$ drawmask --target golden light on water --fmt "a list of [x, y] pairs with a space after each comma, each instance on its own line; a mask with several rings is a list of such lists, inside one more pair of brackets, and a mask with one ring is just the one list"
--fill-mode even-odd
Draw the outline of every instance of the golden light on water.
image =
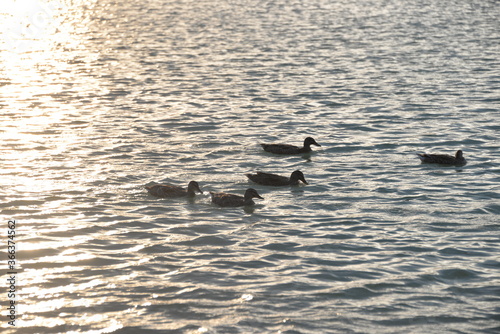
[[[81, 162], [79, 157], [66, 159], [65, 153], [82, 138], [75, 133], [58, 127], [62, 122], [70, 122], [69, 115], [80, 113], [65, 98], [64, 91], [80, 80], [71, 61], [80, 54], [86, 55], [78, 29], [86, 29], [80, 20], [84, 14], [84, 2], [74, 1], [70, 3], [63, 0], [0, 0], [0, 107], [2, 111], [0, 127], [0, 139], [3, 144], [2, 157], [5, 161], [2, 172], [5, 183], [5, 190], [10, 196], [10, 201], [4, 208], [4, 213], [10, 212], [14, 215], [24, 214], [24, 210], [38, 212], [41, 218], [58, 213], [68, 200], [59, 198], [54, 192], [62, 189], [81, 190], [72, 183], [76, 180], [65, 177], [64, 171], [79, 167]], [[90, 237], [75, 236], [71, 233], [72, 228], [68, 222], [58, 224], [57, 218], [48, 220], [44, 219], [25, 221], [16, 218], [20, 237], [19, 250], [20, 254], [19, 269], [25, 268], [19, 276], [18, 300], [25, 300], [20, 305], [19, 327], [45, 326], [50, 327], [62, 326], [68, 323], [68, 319], [47, 319], [37, 313], [56, 312], [65, 307], [77, 307], [83, 312], [89, 307], [95, 306], [96, 300], [84, 298], [73, 300], [64, 297], [105, 283], [97, 279], [81, 284], [73, 284], [70, 278], [67, 283], [57, 287], [43, 288], [44, 284], [52, 278], [62, 273], [68, 276], [86, 269], [80, 263], [94, 260], [95, 256], [92, 252], [75, 251], [75, 247], [88, 241]], [[68, 237], [53, 240], [37, 238], [47, 229], [57, 230]], [[62, 266], [55, 273], [53, 269], [36, 267], [36, 263], [57, 263]], [[62, 249], [56, 256], [48, 250]], [[120, 324], [110, 323], [111, 328], [120, 328]], [[69, 320], [76, 324], [79, 314]], [[41, 206], [40, 197], [49, 199]], [[28, 303], [34, 299], [40, 300], [35, 304]], [[30, 316], [23, 312], [28, 307]], [[35, 254], [33, 259], [28, 258], [29, 254]], [[42, 169], [32, 168], [42, 164]]]
[[58, 113], [52, 113], [49, 118], [45, 109], [39, 107], [46, 103], [50, 103], [50, 95], [60, 88], [61, 82], [53, 80], [47, 74], [47, 69], [52, 68], [51, 72], [55, 74], [63, 72], [65, 64], [62, 58], [62, 53], [58, 45], [70, 44], [71, 36], [62, 24], [64, 11], [60, 2], [56, 1], [26, 0], [2, 0], [0, 4], [0, 72], [2, 79], [3, 104], [9, 111], [28, 113], [22, 117], [11, 116], [9, 124], [2, 124], [2, 132], [5, 139], [16, 140], [22, 137], [24, 141], [30, 141], [34, 139], [26, 129], [32, 128], [36, 129], [43, 128], [44, 125], [58, 121]]
[[1, 50], [19, 54], [26, 52], [42, 51], [48, 46], [48, 42], [52, 40], [55, 34], [61, 32], [60, 27], [62, 20], [60, 14], [63, 6], [59, 1], [25, 0], [3, 0], [0, 4], [0, 14], [2, 18], [0, 25], [0, 29], [2, 36], [0, 47]]
[[[1, 0], [0, 5], [0, 86], [1, 90], [0, 103], [4, 116], [0, 125], [0, 139], [4, 145], [2, 155], [6, 162], [4, 169], [9, 175], [7, 183], [18, 186], [8, 189], [27, 195], [33, 192], [48, 192], [60, 186], [59, 182], [66, 183], [69, 179], [59, 176], [57, 182], [47, 180], [61, 171], [61, 159], [52, 158], [61, 155], [82, 139], [75, 133], [57, 125], [67, 121], [69, 115], [81, 113], [65, 99], [65, 92], [81, 79], [74, 70], [72, 62], [76, 56], [89, 54], [82, 45], [81, 33], [86, 30], [82, 17], [86, 16], [84, 6], [91, 7], [93, 1], [87, 2], [56, 0]], [[31, 166], [42, 162], [47, 167], [45, 175], [34, 177]], [[76, 158], [63, 162], [64, 168], [77, 168], [81, 163], [80, 159]], [[90, 88], [96, 83], [88, 82]]]

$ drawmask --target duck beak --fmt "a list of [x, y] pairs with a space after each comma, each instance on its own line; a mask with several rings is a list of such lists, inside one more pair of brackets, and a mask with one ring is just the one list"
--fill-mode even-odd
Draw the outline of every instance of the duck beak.
[[308, 185], [308, 182], [304, 179], [300, 180], [305, 184]]
[[257, 198], [261, 199], [265, 199], [259, 195], [257, 195]]

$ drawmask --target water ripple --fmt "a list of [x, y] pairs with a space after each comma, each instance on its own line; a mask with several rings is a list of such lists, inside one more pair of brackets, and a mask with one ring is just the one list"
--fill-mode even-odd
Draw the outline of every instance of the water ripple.
[[[116, 3], [106, 0], [41, 6], [43, 20], [29, 22], [30, 16], [13, 12], [0, 25], [7, 40], [0, 40], [1, 134], [3, 144], [1, 215], [18, 223], [19, 302], [24, 312], [17, 329], [30, 333], [90, 332], [109, 333], [147, 332], [152, 333], [334, 333], [443, 332], [492, 333], [498, 331], [498, 228], [499, 200], [498, 83], [498, 11], [492, 2], [445, 3], [437, 1], [390, 1], [380, 4], [363, 1], [289, 1], [201, 2], [197, 1]], [[243, 174], [260, 170], [286, 175], [297, 169], [303, 171], [310, 185], [274, 188], [253, 184]], [[192, 179], [199, 182], [204, 192], [193, 199], [158, 199], [145, 192], [144, 185], [164, 182], [184, 186]], [[209, 191], [241, 193], [252, 186], [265, 198], [252, 208], [219, 208], [211, 203]], [[262, 151], [259, 142], [284, 142], [299, 145], [310, 135], [323, 146], [304, 156], [278, 156]], [[469, 164], [459, 167], [421, 164], [415, 152], [452, 153], [462, 148]], [[23, 23], [31, 36], [21, 36], [14, 28]], [[0, 326], [5, 333], [15, 333], [4, 321]]]

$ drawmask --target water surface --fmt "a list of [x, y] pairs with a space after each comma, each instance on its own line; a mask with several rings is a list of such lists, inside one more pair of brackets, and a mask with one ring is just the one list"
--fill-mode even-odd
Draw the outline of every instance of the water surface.
[[[335, 1], [331, 0], [257, 1], [31, 1], [24, 6], [3, 8], [0, 77], [2, 159], [0, 209], [5, 225], [10, 218], [17, 221], [19, 332], [38, 333], [495, 333], [500, 329], [499, 218], [500, 179], [499, 100], [500, 93], [499, 6], [495, 1]], [[250, 183], [243, 174], [259, 170], [286, 175], [299, 168], [310, 184], [296, 187], [271, 188]], [[157, 199], [147, 194], [143, 185], [159, 182], [186, 186], [191, 179], [199, 182], [204, 194], [192, 199]], [[221, 208], [211, 205], [209, 191], [240, 193], [252, 186], [265, 198], [251, 208]], [[259, 142], [285, 142], [299, 145], [309, 135], [323, 146], [307, 156], [275, 156], [261, 150]], [[415, 152], [452, 153], [461, 148], [468, 162], [463, 168], [420, 164]], [[1, 325], [6, 334], [16, 332], [4, 318]]]

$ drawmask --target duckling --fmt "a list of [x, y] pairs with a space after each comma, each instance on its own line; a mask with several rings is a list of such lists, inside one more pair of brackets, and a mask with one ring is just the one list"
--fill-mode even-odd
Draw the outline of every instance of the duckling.
[[464, 159], [462, 150], [458, 150], [454, 156], [443, 154], [427, 154], [425, 153], [421, 154], [417, 153], [417, 155], [423, 163], [434, 163], [446, 165], [458, 165], [456, 166], [464, 165], [468, 162]]
[[249, 179], [254, 182], [262, 185], [277, 186], [281, 186], [298, 185], [300, 180], [305, 184], [309, 184], [305, 179], [304, 175], [301, 171], [297, 170], [291, 174], [290, 178], [283, 176], [272, 174], [270, 173], [258, 172], [255, 174], [245, 174]]
[[298, 154], [307, 153], [311, 152], [311, 145], [322, 146], [316, 142], [312, 137], [307, 137], [304, 141], [304, 147], [298, 147], [293, 145], [283, 144], [260, 144], [265, 151], [276, 154], [280, 154], [284, 155], [289, 154]]
[[165, 198], [188, 197], [194, 197], [196, 191], [202, 194], [203, 193], [200, 188], [198, 183], [195, 181], [191, 181], [188, 185], [187, 190], [181, 187], [177, 186], [161, 184], [154, 185], [145, 187], [150, 194], [157, 197]]
[[256, 190], [252, 188], [248, 188], [245, 192], [244, 196], [235, 195], [235, 194], [222, 193], [222, 192], [218, 193], [210, 192], [212, 199], [212, 203], [213, 203], [222, 207], [229, 207], [248, 206], [253, 205], [256, 203], [251, 199], [256, 198], [265, 199], [259, 195]]

